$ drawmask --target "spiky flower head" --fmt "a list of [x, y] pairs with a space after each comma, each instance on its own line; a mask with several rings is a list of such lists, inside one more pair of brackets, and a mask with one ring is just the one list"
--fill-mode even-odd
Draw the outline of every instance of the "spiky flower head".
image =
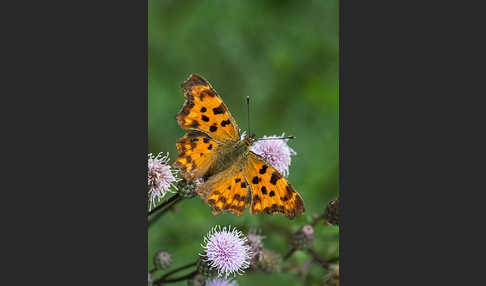
[[241, 274], [250, 265], [251, 253], [250, 247], [247, 243], [247, 237], [235, 228], [215, 226], [204, 238], [204, 245], [201, 245], [205, 251], [201, 256], [202, 260], [211, 268], [217, 271], [218, 277], [224, 276], [225, 278], [235, 273]]
[[293, 241], [292, 241], [295, 248], [302, 249], [310, 248], [314, 239], [314, 230], [312, 226], [310, 225], [304, 225], [298, 230], [294, 233], [293, 237]]
[[168, 192], [173, 192], [169, 189], [172, 187], [177, 188], [174, 184], [180, 180], [182, 180], [176, 177], [176, 170], [171, 167], [168, 163], [169, 159], [169, 154], [167, 153], [164, 157], [162, 153], [160, 153], [155, 157], [151, 152], [148, 156], [148, 180], [149, 196], [150, 208], [154, 207], [156, 203], [160, 201], [166, 194]]
[[275, 252], [270, 250], [264, 249], [262, 253], [259, 258], [258, 264], [258, 268], [265, 272], [273, 273], [281, 271], [282, 259], [281, 255]]
[[222, 279], [220, 278], [216, 278], [214, 279], [208, 279], [206, 282], [205, 286], [238, 286], [237, 282], [233, 280]]
[[248, 239], [247, 243], [250, 247], [251, 253], [251, 262], [250, 264], [252, 268], [255, 268], [258, 262], [259, 257], [262, 255], [263, 250], [263, 246], [262, 239], [266, 237], [263, 236], [256, 233], [259, 233], [254, 229], [250, 229], [247, 238]]
[[188, 286], [205, 286], [205, 278], [204, 276], [200, 274], [197, 274], [188, 279]]
[[156, 253], [154, 257], [154, 262], [156, 266], [160, 269], [166, 269], [172, 265], [172, 258], [170, 253], [166, 251], [160, 251]]
[[[291, 155], [295, 155], [297, 154], [292, 148], [287, 145], [288, 139], [276, 139], [274, 140], [257, 140], [250, 148], [251, 151], [263, 157], [277, 169], [282, 174], [287, 177], [289, 173], [289, 167], [291, 163]], [[286, 136], [283, 132], [281, 136], [274, 135], [272, 136], [265, 136], [261, 139], [276, 138], [280, 138]]]

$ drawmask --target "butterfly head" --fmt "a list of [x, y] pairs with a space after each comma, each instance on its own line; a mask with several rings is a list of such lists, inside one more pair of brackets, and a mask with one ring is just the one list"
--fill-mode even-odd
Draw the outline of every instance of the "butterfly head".
[[255, 140], [256, 135], [254, 134], [251, 135], [243, 139], [244, 144], [248, 146], [251, 146]]

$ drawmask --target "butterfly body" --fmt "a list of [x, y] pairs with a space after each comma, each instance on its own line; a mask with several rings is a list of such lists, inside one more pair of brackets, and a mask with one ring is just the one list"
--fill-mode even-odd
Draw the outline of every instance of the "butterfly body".
[[204, 178], [205, 182], [197, 187], [196, 191], [206, 203], [210, 205], [214, 214], [221, 212], [231, 212], [240, 216], [248, 206], [252, 214], [263, 212], [270, 214], [279, 213], [292, 218], [304, 212], [305, 208], [302, 199], [292, 186], [273, 166], [260, 156], [250, 151], [250, 147], [254, 140], [254, 136], [249, 136], [241, 140], [238, 126], [220, 97], [207, 81], [198, 75], [192, 75], [181, 85], [187, 100], [176, 117], [181, 128], [191, 130], [176, 142], [179, 153], [174, 166], [178, 168], [187, 181], [191, 181], [197, 178]]

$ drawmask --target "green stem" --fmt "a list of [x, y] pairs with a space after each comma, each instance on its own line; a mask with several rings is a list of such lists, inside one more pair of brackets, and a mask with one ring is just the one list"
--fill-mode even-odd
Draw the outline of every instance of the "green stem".
[[186, 280], [193, 277], [193, 276], [197, 275], [198, 271], [199, 270], [196, 270], [184, 276], [177, 278], [165, 280], [161, 281], [162, 285], [164, 283], [171, 283]]
[[[167, 273], [153, 283], [156, 284], [156, 285], [161, 283], [168, 282], [175, 282], [177, 281], [167, 280], [166, 280], [169, 276], [175, 273], [180, 271], [191, 267], [197, 265], [197, 262], [193, 262], [195, 263], [188, 264], [175, 269]], [[183, 279], [182, 280], [189, 278], [191, 277], [187, 277]], [[178, 279], [184, 278], [182, 277], [180, 278], [175, 278]], [[195, 273], [193, 272], [194, 273], [189, 273], [191, 274]], [[196, 271], [195, 271], [196, 273], [198, 272]], [[176, 280], [179, 281], [181, 280]], [[186, 276], [188, 276], [187, 274]]]
[[181, 196], [178, 193], [176, 194], [161, 204], [155, 208], [153, 210], [149, 211], [148, 216], [152, 215], [153, 214], [160, 209], [161, 209], [165, 206], [176, 200]]
[[291, 257], [295, 252], [297, 249], [298, 248], [293, 247], [284, 257], [283, 259], [284, 261]]

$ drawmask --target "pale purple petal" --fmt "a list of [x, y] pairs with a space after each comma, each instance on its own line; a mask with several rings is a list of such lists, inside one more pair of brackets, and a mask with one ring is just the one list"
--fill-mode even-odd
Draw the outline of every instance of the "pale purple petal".
[[[293, 149], [289, 147], [287, 143], [288, 139], [277, 139], [273, 140], [257, 140], [250, 148], [251, 151], [263, 157], [277, 169], [282, 174], [287, 177], [289, 173], [289, 167], [291, 163], [291, 155], [295, 155], [297, 154]], [[280, 138], [285, 136], [284, 132], [281, 136], [274, 135], [269, 137], [265, 136], [261, 139], [276, 138]]]
[[160, 152], [155, 158], [151, 152], [148, 156], [148, 180], [149, 196], [150, 208], [154, 207], [156, 203], [162, 199], [166, 194], [168, 192], [174, 192], [169, 188], [173, 187], [174, 189], [178, 188], [173, 184], [182, 179], [176, 177], [176, 170], [171, 167], [168, 163], [169, 159], [168, 153], [164, 156]]
[[229, 280], [218, 278], [217, 278], [210, 280], [208, 279], [206, 282], [205, 286], [238, 286], [237, 282], [233, 280]]
[[231, 226], [222, 228], [219, 226], [215, 226], [204, 239], [205, 245], [201, 245], [205, 249], [205, 253], [200, 256], [203, 256], [212, 268], [216, 268], [218, 272], [218, 276], [222, 276], [227, 277], [232, 274], [237, 273], [241, 274], [243, 270], [249, 267], [252, 254], [249, 245], [247, 245], [247, 238], [243, 234], [235, 228], [231, 229]]

